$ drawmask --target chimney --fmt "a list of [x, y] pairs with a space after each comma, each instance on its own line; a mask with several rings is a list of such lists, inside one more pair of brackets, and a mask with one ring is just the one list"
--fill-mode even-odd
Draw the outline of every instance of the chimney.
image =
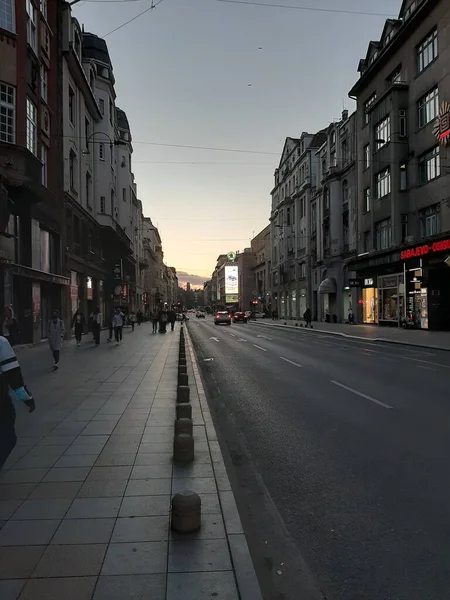
[[345, 121], [348, 119], [348, 110], [346, 109], [345, 108], [342, 112], [342, 120]]

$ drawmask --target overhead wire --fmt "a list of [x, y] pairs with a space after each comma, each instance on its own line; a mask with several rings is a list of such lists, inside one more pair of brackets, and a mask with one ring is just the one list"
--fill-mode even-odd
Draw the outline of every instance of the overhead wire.
[[336, 9], [306, 6], [288, 5], [258, 2], [250, 0], [216, 0], [217, 2], [244, 5], [258, 6], [265, 7], [287, 9], [305, 11], [309, 11], [338, 14], [374, 16], [386, 18], [396, 18], [396, 15], [390, 14], [369, 12], [367, 11], [360, 11], [345, 9]]
[[136, 20], [148, 12], [153, 10], [154, 9], [163, 2], [163, 0], [159, 0], [156, 2], [152, 1], [152, 5], [140, 13], [123, 23], [107, 33], [102, 36], [100, 36], [104, 38], [121, 29], [132, 22]]

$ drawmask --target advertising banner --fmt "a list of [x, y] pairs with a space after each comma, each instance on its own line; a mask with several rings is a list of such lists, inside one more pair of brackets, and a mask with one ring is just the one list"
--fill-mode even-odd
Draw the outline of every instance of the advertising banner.
[[236, 303], [239, 301], [238, 288], [238, 268], [237, 264], [232, 266], [225, 266], [225, 290], [226, 302], [227, 304]]

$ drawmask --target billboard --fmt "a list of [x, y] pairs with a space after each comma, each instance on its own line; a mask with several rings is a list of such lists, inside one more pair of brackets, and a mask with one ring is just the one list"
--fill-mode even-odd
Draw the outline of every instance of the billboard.
[[239, 299], [238, 292], [238, 268], [237, 264], [232, 266], [225, 266], [225, 296], [227, 304], [238, 303]]

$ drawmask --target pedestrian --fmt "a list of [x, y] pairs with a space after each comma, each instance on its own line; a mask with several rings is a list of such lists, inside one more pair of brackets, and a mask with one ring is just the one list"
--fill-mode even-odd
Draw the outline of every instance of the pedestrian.
[[129, 320], [131, 324], [132, 333], [133, 332], [134, 332], [136, 320], [136, 314], [133, 309], [130, 314]]
[[58, 370], [59, 366], [60, 353], [62, 345], [62, 340], [64, 336], [65, 332], [64, 321], [60, 318], [60, 314], [58, 310], [54, 310], [52, 318], [49, 322], [48, 327], [48, 335], [49, 345], [53, 356], [54, 362], [53, 370], [55, 371]]
[[92, 325], [95, 343], [97, 345], [101, 344], [100, 343], [100, 338], [102, 319], [102, 315], [98, 306], [94, 311], [93, 316]]
[[136, 317], [137, 322], [139, 326], [142, 324], [143, 320], [143, 314], [141, 310], [142, 309], [138, 309]]
[[159, 333], [166, 333], [166, 331], [168, 316], [166, 307], [163, 307], [159, 314]]
[[113, 340], [113, 316], [115, 315], [113, 315], [108, 318], [109, 334], [107, 340], [107, 342], [112, 342]]
[[308, 308], [307, 308], [303, 316], [306, 323], [305, 327], [313, 327], [311, 326], [312, 318], [312, 314], [310, 309]]
[[120, 308], [117, 308], [113, 317], [112, 324], [114, 329], [116, 345], [122, 342], [122, 334], [124, 318], [124, 313], [121, 312]]
[[17, 438], [15, 430], [15, 425], [16, 413], [14, 403], [21, 404], [23, 401], [32, 413], [35, 409], [35, 403], [33, 397], [26, 388], [23, 379], [21, 369], [14, 351], [8, 340], [4, 336], [0, 336], [0, 471], [17, 443]]
[[168, 320], [171, 326], [171, 330], [173, 333], [176, 320], [176, 314], [173, 308], [169, 310], [167, 314]]
[[158, 328], [159, 316], [158, 312], [154, 309], [153, 309], [150, 316], [152, 323], [152, 333], [157, 333]]
[[11, 346], [15, 346], [14, 345], [16, 341], [16, 337], [18, 330], [17, 320], [14, 315], [13, 308], [9, 306], [4, 309], [2, 318], [1, 322], [0, 335], [7, 339]]
[[83, 312], [79, 309], [77, 309], [73, 316], [72, 321], [71, 327], [74, 328], [76, 341], [78, 346], [80, 346], [82, 340], [82, 336], [84, 328], [85, 320]]

